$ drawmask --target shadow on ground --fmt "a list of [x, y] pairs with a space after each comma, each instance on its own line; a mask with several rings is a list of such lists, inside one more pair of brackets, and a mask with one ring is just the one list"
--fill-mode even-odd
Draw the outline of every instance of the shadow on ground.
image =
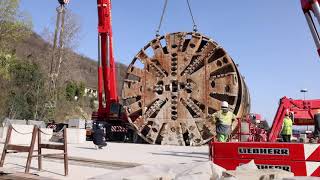
[[82, 149], [93, 150], [97, 150], [97, 148], [93, 147], [77, 147], [75, 148]]
[[165, 151], [162, 153], [150, 153], [153, 155], [161, 155], [165, 156], [169, 155], [170, 156], [174, 156], [187, 157], [196, 158], [208, 160], [209, 158], [209, 157], [208, 153], [192, 152], [183, 152], [169, 151]]
[[[8, 165], [13, 165], [17, 167], [11, 169], [14, 170], [21, 172], [24, 172], [25, 168], [25, 166], [20, 164], [10, 163], [5, 163]], [[43, 169], [42, 168], [41, 172], [46, 172], [49, 173], [61, 176], [64, 176], [64, 174], [62, 174], [51, 171]], [[38, 173], [41, 173], [38, 170], [38, 168], [32, 167], [31, 165], [30, 170], [33, 170], [37, 172], [35, 172], [30, 173], [34, 175], [38, 175]]]

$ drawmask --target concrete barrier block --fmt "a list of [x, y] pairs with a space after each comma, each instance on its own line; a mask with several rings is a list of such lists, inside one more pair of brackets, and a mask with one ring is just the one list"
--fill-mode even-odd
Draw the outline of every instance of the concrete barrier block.
[[47, 142], [52, 138], [53, 134], [53, 129], [49, 128], [40, 128], [41, 132], [44, 132], [42, 133], [41, 134], [41, 142], [44, 143], [42, 142]]
[[30, 145], [32, 136], [32, 132], [34, 127], [33, 125], [21, 125], [15, 124], [14, 123], [13, 128], [9, 144], [26, 145]]
[[71, 128], [76, 128], [85, 129], [85, 120], [81, 119], [72, 119], [68, 120], [68, 127]]
[[29, 125], [36, 125], [41, 128], [45, 128], [46, 126], [45, 122], [43, 121], [32, 120], [28, 120], [27, 123]]
[[5, 142], [6, 137], [8, 128], [6, 127], [0, 127], [0, 142], [3, 143]]
[[27, 121], [25, 120], [10, 119], [6, 118], [2, 123], [3, 126], [6, 127], [4, 126], [9, 126], [11, 124], [26, 125], [27, 125]]
[[81, 144], [85, 142], [86, 140], [86, 130], [84, 129], [68, 128], [67, 129], [67, 143], [70, 144]]

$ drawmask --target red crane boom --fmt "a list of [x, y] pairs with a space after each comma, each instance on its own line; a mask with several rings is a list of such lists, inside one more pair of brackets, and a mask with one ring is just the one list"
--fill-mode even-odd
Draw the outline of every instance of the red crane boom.
[[276, 114], [273, 123], [268, 139], [269, 142], [275, 142], [280, 133], [282, 128], [283, 120], [287, 111], [294, 113], [294, 125], [314, 125], [314, 114], [316, 114], [320, 108], [320, 99], [308, 100], [295, 100], [285, 97], [283, 97], [280, 101], [280, 103]]
[[117, 92], [116, 71], [113, 48], [113, 41], [111, 13], [111, 0], [97, 0], [98, 12], [98, 43], [99, 47], [98, 62], [98, 100], [99, 104], [98, 113], [98, 117], [104, 118], [109, 117], [110, 113], [111, 103], [118, 103], [119, 101]]

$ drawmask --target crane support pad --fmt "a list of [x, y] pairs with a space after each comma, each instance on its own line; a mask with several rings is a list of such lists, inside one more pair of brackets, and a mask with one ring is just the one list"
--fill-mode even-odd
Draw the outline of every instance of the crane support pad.
[[210, 159], [216, 164], [228, 170], [235, 170], [237, 166], [247, 163], [253, 160], [259, 169], [280, 169], [292, 172], [297, 176], [320, 176], [320, 144], [313, 144], [291, 143], [269, 143], [237, 142], [230, 142], [226, 143], [216, 142], [210, 142], [209, 147]]

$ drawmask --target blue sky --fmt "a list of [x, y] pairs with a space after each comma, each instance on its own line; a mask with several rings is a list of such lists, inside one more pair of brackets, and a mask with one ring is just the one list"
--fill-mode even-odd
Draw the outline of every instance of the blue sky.
[[[272, 120], [277, 108], [279, 99], [284, 96], [295, 98], [303, 98], [300, 89], [308, 88], [307, 98], [319, 98], [320, 87], [319, 78], [320, 63], [312, 37], [301, 9], [299, 0], [274, 0], [262, 1], [252, 0], [230, 1], [206, 0], [190, 0], [195, 18], [200, 32], [210, 37], [219, 43], [240, 66], [240, 70], [249, 87], [252, 100], [252, 111], [260, 113], [269, 120]], [[115, 57], [117, 61], [126, 64], [130, 63], [135, 54], [149, 41], [155, 37], [155, 31], [158, 24], [164, 0], [114, 0], [112, 7]], [[69, 8], [81, 18], [82, 28], [80, 43], [77, 52], [96, 60], [97, 54], [97, 21], [96, 0], [71, 0]], [[190, 18], [185, 0], [169, 0], [167, 11], [160, 34], [178, 31], [192, 31], [192, 22]], [[35, 31], [40, 33], [46, 26], [53, 26], [51, 18], [55, 15], [56, 0], [21, 0], [21, 9], [27, 11], [32, 15]]]

